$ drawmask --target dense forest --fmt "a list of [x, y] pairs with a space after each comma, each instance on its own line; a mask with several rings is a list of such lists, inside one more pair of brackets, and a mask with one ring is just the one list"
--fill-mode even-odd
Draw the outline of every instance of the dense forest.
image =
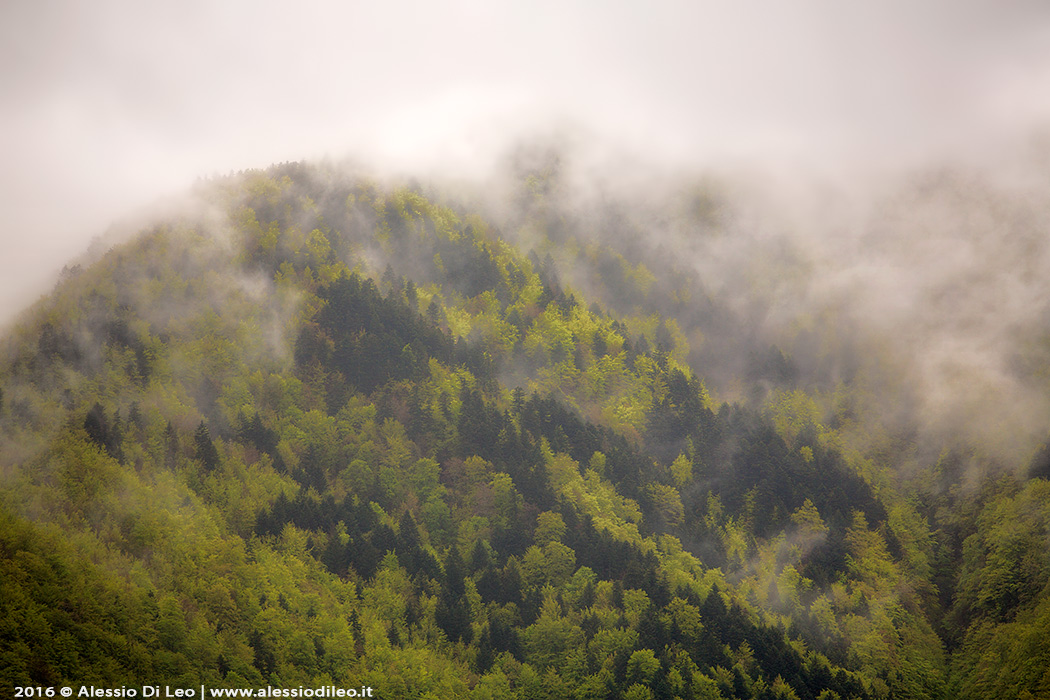
[[[200, 182], [186, 211], [160, 218], [129, 239], [65, 269], [53, 293], [27, 311], [4, 339], [0, 379], [0, 678], [1, 686], [374, 687], [379, 698], [757, 699], [1050, 698], [1050, 446], [988, 446], [981, 433], [910, 422], [922, 412], [905, 380], [883, 381], [896, 365], [892, 350], [872, 354], [816, 321], [788, 332], [755, 321], [784, 290], [768, 281], [782, 250], [756, 261], [738, 283], [754, 292], [752, 305], [733, 304], [690, 258], [703, 240], [733, 235], [718, 188], [694, 189], [662, 222], [610, 196], [576, 201], [553, 156], [519, 160], [503, 184], [505, 203], [421, 183], [374, 179], [329, 165], [285, 164]], [[1025, 365], [1032, 388], [1048, 380], [1046, 363]], [[980, 417], [1007, 436], [1010, 414]]]

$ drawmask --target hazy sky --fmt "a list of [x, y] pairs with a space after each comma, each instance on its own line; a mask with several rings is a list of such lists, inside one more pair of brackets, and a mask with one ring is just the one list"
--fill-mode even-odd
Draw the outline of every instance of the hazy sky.
[[531, 1], [525, 2], [179, 2], [5, 0], [0, 5], [0, 221], [4, 254], [0, 267], [0, 321], [48, 290], [55, 273], [113, 221], [193, 183], [194, 177], [295, 159], [358, 154], [400, 167], [470, 167], [522, 129], [554, 122], [572, 123], [622, 147], [660, 159], [702, 166], [728, 159], [781, 163], [799, 161], [815, 167], [903, 162], [933, 154], [985, 150], [1050, 120], [1050, 3], [1040, 2], [722, 2]]

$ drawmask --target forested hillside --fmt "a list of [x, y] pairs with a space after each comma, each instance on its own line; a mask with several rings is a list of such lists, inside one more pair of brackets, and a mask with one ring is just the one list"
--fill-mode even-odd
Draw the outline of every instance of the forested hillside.
[[[0, 385], [0, 684], [213, 687], [373, 686], [380, 698], [799, 698], [1050, 698], [1050, 451], [991, 444], [977, 431], [946, 432], [916, 404], [885, 411], [910, 381], [879, 383], [898, 366], [892, 350], [873, 356], [816, 320], [787, 332], [756, 321], [785, 290], [770, 284], [781, 250], [745, 269], [755, 302], [742, 307], [684, 255], [692, 236], [731, 236], [725, 205], [714, 190], [680, 199], [674, 221], [647, 222], [625, 203], [596, 196], [582, 204], [572, 198], [553, 161], [541, 159], [511, 170], [505, 204], [431, 185], [371, 179], [328, 165], [287, 164], [201, 182], [184, 214], [166, 216], [96, 258], [66, 268], [53, 293], [28, 310], [4, 340]], [[1022, 372], [1030, 389], [1044, 386], [1048, 366], [1032, 362]], [[1045, 328], [1030, 329], [1029, 357], [1045, 357]], [[1004, 427], [1010, 414], [984, 421]]]

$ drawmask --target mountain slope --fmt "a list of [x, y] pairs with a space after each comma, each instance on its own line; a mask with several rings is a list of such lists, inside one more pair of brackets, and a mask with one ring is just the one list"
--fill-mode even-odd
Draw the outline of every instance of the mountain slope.
[[1044, 608], [1047, 556], [1036, 545], [1047, 524], [1037, 507], [1041, 478], [975, 496], [905, 486], [878, 452], [856, 438], [867, 426], [849, 419], [861, 389], [846, 382], [834, 388], [799, 376], [791, 358], [759, 337], [730, 367], [746, 390], [737, 404], [712, 399], [703, 378], [734, 339], [706, 342], [741, 322], [731, 307], [706, 293], [696, 274], [666, 266], [666, 251], [643, 251], [626, 235], [595, 239], [544, 188], [543, 172], [520, 175], [527, 201], [497, 224], [493, 212], [415, 187], [383, 185], [327, 167], [290, 164], [203, 183], [195, 206], [65, 275], [53, 294], [30, 311], [8, 339], [2, 372], [3, 666], [9, 685], [87, 683], [225, 687], [374, 686], [380, 696], [846, 698], [983, 696], [999, 685], [1038, 694], [1042, 683], [1016, 648], [1003, 649], [1000, 677], [990, 677], [983, 657], [1024, 624], [1018, 644], [1035, 644], [1045, 614], [1023, 623], [1019, 612]]

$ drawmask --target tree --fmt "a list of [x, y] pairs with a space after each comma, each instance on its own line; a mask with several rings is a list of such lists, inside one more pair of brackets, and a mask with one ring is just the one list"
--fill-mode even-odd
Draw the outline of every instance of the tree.
[[109, 423], [104, 409], [99, 402], [96, 402], [88, 412], [85, 418], [83, 425], [85, 431], [90, 439], [99, 446], [104, 448], [108, 448], [110, 439]]
[[660, 668], [660, 663], [655, 654], [651, 649], [641, 649], [632, 653], [628, 661], [627, 668], [627, 678], [628, 682], [648, 685], [652, 682]]
[[202, 419], [194, 434], [194, 442], [196, 450], [196, 457], [204, 467], [207, 472], [213, 471], [219, 464], [219, 454], [211, 438], [209, 430]]
[[564, 520], [560, 514], [552, 512], [545, 512], [538, 515], [537, 520], [537, 524], [534, 536], [535, 543], [540, 546], [545, 546], [548, 542], [561, 541], [566, 531], [566, 526]]

